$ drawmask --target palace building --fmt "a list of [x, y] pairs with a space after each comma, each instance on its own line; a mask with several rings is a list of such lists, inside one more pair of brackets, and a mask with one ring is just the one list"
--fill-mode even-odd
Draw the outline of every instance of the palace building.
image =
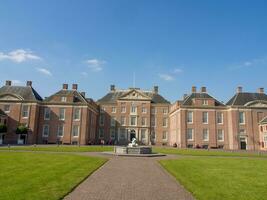
[[11, 81], [6, 81], [5, 85], [0, 88], [0, 144], [71, 144], [76, 145], [98, 144], [102, 142], [106, 144], [125, 145], [135, 137], [140, 145], [167, 145], [179, 148], [216, 148], [234, 150], [242, 149], [251, 150], [267, 150], [267, 97], [263, 88], [259, 88], [257, 92], [243, 92], [242, 87], [238, 87], [236, 92], [228, 102], [224, 103], [210, 95], [205, 86], [198, 91], [194, 85], [189, 95], [184, 95], [183, 100], [178, 100], [172, 104], [159, 93], [159, 87], [155, 86], [150, 90], [145, 90], [138, 88], [118, 89], [111, 84], [109, 92], [96, 102], [90, 98], [86, 97], [84, 92], [80, 92], [76, 83], [70, 89], [68, 84], [63, 84], [62, 88], [50, 96], [43, 99], [33, 87], [31, 81], [27, 81], [25, 86], [14, 86]]
[[99, 104], [100, 108], [99, 124], [98, 137], [116, 144], [125, 144], [132, 140], [132, 138], [136, 138], [141, 144], [168, 144], [168, 139], [169, 124], [168, 116], [170, 103], [158, 93], [158, 86], [154, 86], [153, 90], [149, 91], [143, 90], [139, 88], [131, 88], [124, 90], [116, 89], [115, 85], [111, 85], [109, 93], [96, 102]]

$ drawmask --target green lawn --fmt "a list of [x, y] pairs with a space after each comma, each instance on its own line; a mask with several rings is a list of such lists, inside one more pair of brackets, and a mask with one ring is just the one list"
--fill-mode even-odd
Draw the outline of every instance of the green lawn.
[[178, 181], [199, 200], [260, 200], [267, 199], [267, 159], [247, 158], [230, 158], [200, 157], [188, 157], [175, 160], [161, 160], [160, 162], [163, 167], [167, 169], [171, 174], [175, 176]]
[[0, 150], [15, 150], [34, 151], [40, 151], [59, 152], [98, 152], [109, 151], [113, 151], [113, 147], [111, 146], [77, 146], [69, 145], [71, 146], [65, 145], [58, 145], [60, 146], [54, 145], [38, 145], [34, 146], [11, 146], [10, 148], [6, 147], [0, 147]]
[[197, 156], [229, 156], [248, 157], [267, 157], [267, 153], [258, 153], [245, 151], [243, 152], [234, 152], [218, 150], [214, 150], [196, 149], [182, 149], [166, 147], [153, 147], [153, 152], [161, 153], [166, 154], [188, 155]]
[[106, 159], [90, 157], [78, 155], [56, 154], [29, 152], [0, 152], [0, 200], [8, 200], [6, 199], [14, 200], [55, 200], [60, 199], [70, 192], [73, 188], [98, 168], [105, 163]]

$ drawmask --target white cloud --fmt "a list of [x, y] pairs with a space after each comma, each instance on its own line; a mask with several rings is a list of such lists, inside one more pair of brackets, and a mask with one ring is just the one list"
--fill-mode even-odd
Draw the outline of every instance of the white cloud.
[[13, 86], [14, 85], [22, 85], [23, 84], [22, 81], [18, 80], [11, 80]]
[[52, 74], [48, 69], [42, 68], [36, 68], [36, 70], [43, 74], [48, 76], [52, 76]]
[[81, 72], [81, 75], [85, 76], [84, 77], [88, 76], [88, 73], [86, 72]]
[[267, 57], [264, 57], [260, 58], [254, 59], [239, 63], [240, 64], [235, 64], [231, 65], [228, 67], [230, 70], [234, 70], [241, 69], [249, 67], [255, 67], [265, 65], [267, 62]]
[[0, 52], [0, 61], [3, 60], [9, 60], [14, 62], [19, 63], [29, 60], [40, 60], [41, 58], [33, 53], [32, 51], [28, 50], [21, 49], [17, 49], [12, 51], [11, 52], [7, 53]]
[[162, 79], [166, 81], [170, 81], [174, 80], [174, 77], [168, 74], [159, 74], [159, 77]]
[[175, 68], [173, 71], [173, 73], [178, 74], [183, 72], [183, 70], [179, 68]]
[[86, 64], [87, 63], [89, 68], [93, 71], [102, 71], [103, 69], [103, 65], [106, 64], [106, 61], [102, 60], [94, 59], [88, 59], [90, 60], [86, 60]]

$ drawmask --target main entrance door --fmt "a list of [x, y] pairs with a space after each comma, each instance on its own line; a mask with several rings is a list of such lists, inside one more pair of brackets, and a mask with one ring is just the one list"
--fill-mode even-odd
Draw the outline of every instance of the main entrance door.
[[247, 149], [246, 144], [247, 146], [246, 138], [240, 138], [240, 149], [242, 150], [246, 150]]
[[130, 135], [130, 140], [131, 142], [133, 138], [136, 138], [136, 135], [135, 130], [131, 130]]

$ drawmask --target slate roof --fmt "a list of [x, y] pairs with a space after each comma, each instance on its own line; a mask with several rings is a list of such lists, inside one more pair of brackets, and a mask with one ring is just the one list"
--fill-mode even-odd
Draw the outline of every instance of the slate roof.
[[260, 123], [261, 124], [266, 124], [267, 122], [267, 116], [261, 120]]
[[181, 105], [188, 106], [192, 105], [193, 103], [193, 101], [192, 100], [196, 98], [199, 99], [214, 99], [215, 101], [215, 106], [225, 106], [225, 105], [207, 93], [192, 93], [186, 97], [181, 103]]
[[75, 90], [67, 90], [63, 89], [50, 96], [46, 98], [45, 98], [44, 102], [48, 102], [52, 100], [55, 96], [73, 96], [74, 98], [74, 102], [81, 103], [87, 103], [87, 99], [81, 95], [81, 93]]
[[267, 95], [263, 93], [249, 93], [243, 92], [245, 93], [241, 92], [243, 93], [238, 93], [233, 96], [227, 103], [226, 105], [233, 106], [242, 106], [249, 102], [259, 100], [263, 101], [267, 101]]
[[[116, 103], [117, 100], [122, 96], [131, 91], [132, 90], [120, 90], [116, 91], [110, 92], [103, 97], [96, 102], [98, 103]], [[151, 102], [154, 103], [164, 103], [168, 104], [171, 103], [159, 94], [157, 94], [151, 91], [152, 92], [146, 91], [138, 90], [138, 92], [142, 93], [147, 96], [151, 98]]]
[[0, 88], [0, 95], [7, 94], [13, 94], [19, 96], [21, 96], [24, 100], [29, 101], [41, 101], [43, 100], [41, 96], [37, 93], [37, 91], [33, 88], [29, 86], [4, 86]]

